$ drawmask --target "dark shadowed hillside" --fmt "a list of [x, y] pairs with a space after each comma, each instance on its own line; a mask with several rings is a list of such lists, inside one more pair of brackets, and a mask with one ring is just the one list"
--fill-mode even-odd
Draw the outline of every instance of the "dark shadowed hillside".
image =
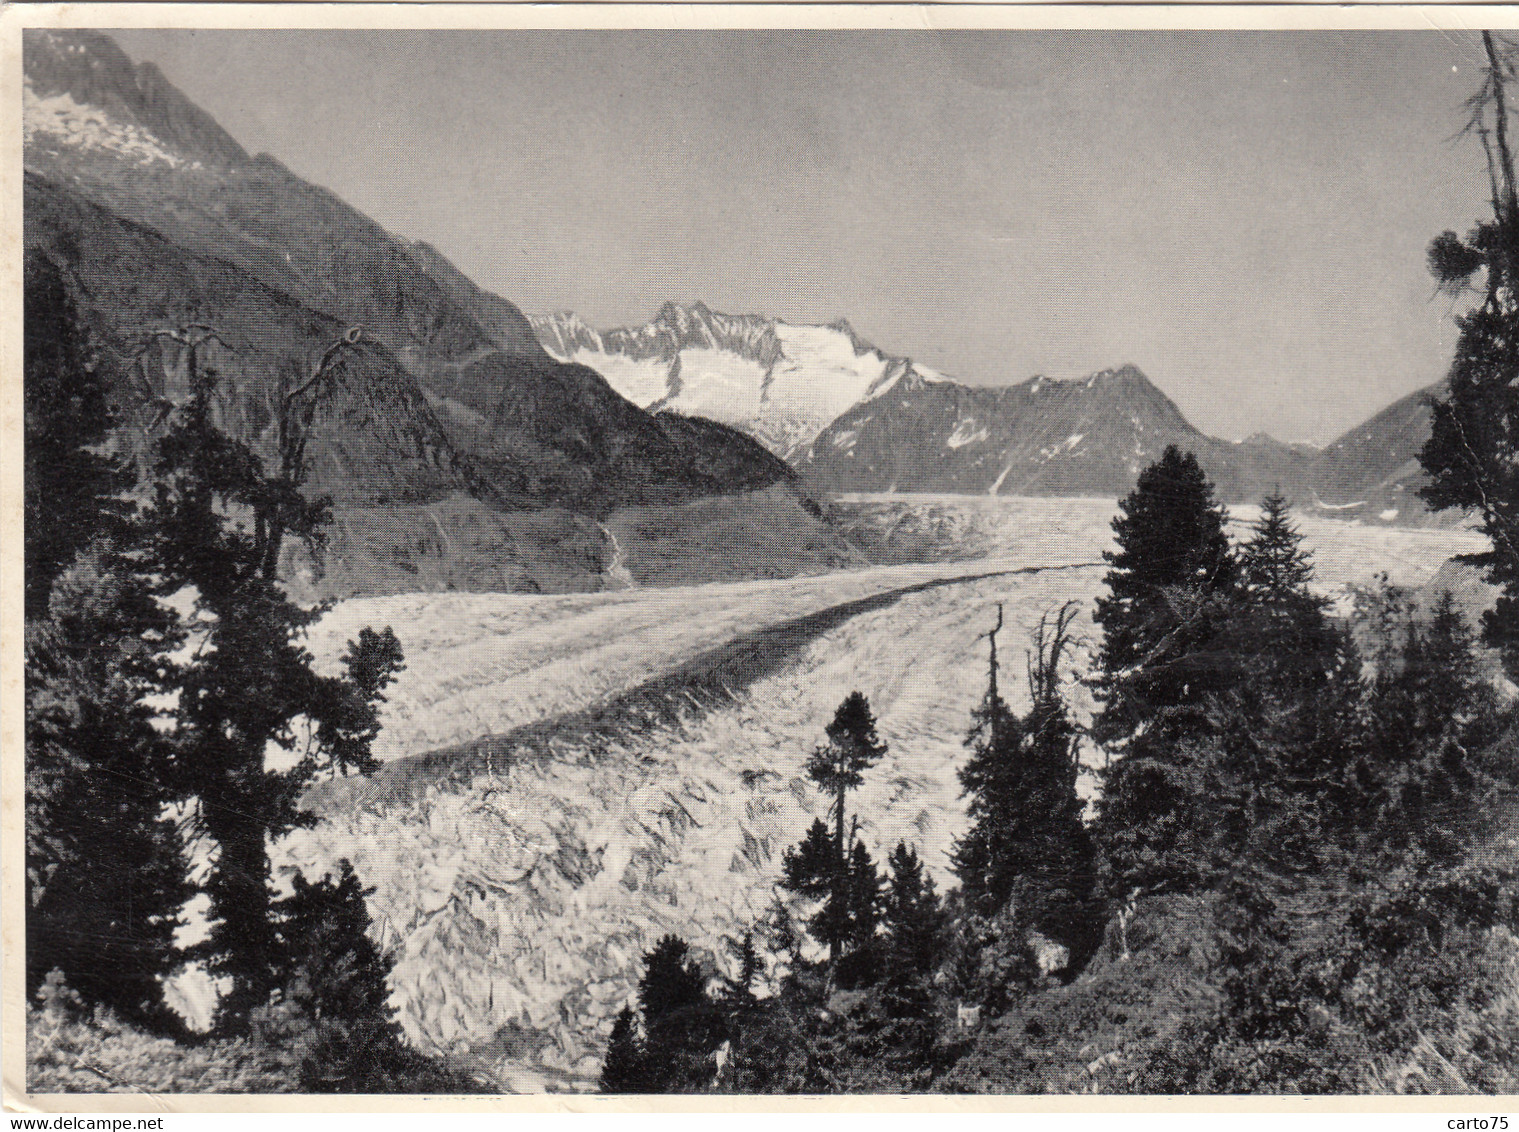
[[[149, 65], [134, 65], [107, 35], [39, 30], [26, 38], [26, 244], [62, 265], [95, 327], [123, 358], [140, 354], [139, 336], [196, 322], [213, 326], [225, 344], [211, 344], [206, 360], [225, 376], [227, 425], [237, 437], [266, 442], [279, 372], [306, 373], [323, 350], [351, 327], [362, 327], [362, 349], [345, 360], [317, 408], [310, 437], [311, 490], [331, 494], [341, 507], [423, 507], [453, 497], [450, 513], [492, 530], [488, 562], [449, 562], [465, 552], [439, 516], [403, 511], [358, 526], [392, 533], [360, 556], [355, 568], [375, 554], [440, 585], [493, 577], [486, 589], [502, 585], [501, 560], [544, 558], [553, 580], [529, 570], [521, 584], [564, 588], [570, 576], [594, 586], [606, 561], [554, 563], [513, 514], [552, 508], [593, 545], [606, 543], [595, 522], [628, 505], [676, 506], [699, 498], [726, 496], [742, 511], [747, 492], [793, 482], [791, 469], [751, 439], [718, 424], [661, 419], [623, 399], [594, 370], [553, 360], [539, 345], [525, 317], [509, 301], [480, 290], [432, 248], [399, 240], [329, 192], [302, 180], [268, 155], [251, 156]], [[162, 342], [125, 368], [119, 395], [135, 425], [119, 444], [145, 452], [179, 394], [184, 357]], [[344, 583], [371, 591], [368, 578]]]

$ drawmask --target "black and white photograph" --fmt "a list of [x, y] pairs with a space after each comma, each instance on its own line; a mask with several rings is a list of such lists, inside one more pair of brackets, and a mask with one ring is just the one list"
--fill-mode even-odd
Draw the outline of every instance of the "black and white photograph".
[[89, 1095], [626, 1096], [1359, 1097], [1519, 1094], [1519, 37], [1492, 8], [1388, 24], [1340, 9], [1338, 26], [1153, 17], [1041, 27], [987, 10], [804, 9], [609, 18], [564, 7], [455, 25], [398, 6], [372, 25], [274, 26], [283, 8], [191, 26], [127, 5], [25, 12], [15, 29], [10, 317], [6, 627], [7, 1026], [13, 1030], [7, 1101], [53, 1110]]

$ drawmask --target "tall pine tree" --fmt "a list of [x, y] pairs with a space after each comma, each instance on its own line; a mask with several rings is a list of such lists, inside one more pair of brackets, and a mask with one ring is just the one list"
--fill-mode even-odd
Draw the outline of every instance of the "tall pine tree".
[[1456, 296], [1469, 289], [1472, 276], [1483, 274], [1478, 306], [1458, 319], [1459, 334], [1444, 397], [1433, 398], [1431, 434], [1419, 456], [1430, 481], [1419, 493], [1434, 508], [1477, 512], [1491, 549], [1475, 558], [1502, 592], [1494, 608], [1483, 617], [1484, 640], [1501, 650], [1511, 677], [1519, 678], [1519, 195], [1509, 134], [1509, 86], [1514, 76], [1512, 48], [1483, 31], [1487, 65], [1480, 90], [1467, 102], [1472, 114], [1466, 131], [1479, 137], [1485, 149], [1490, 180], [1493, 214], [1463, 239], [1450, 230], [1435, 238], [1429, 249], [1429, 265], [1443, 289]]
[[792, 892], [825, 902], [810, 922], [815, 937], [829, 947], [830, 967], [836, 967], [847, 945], [861, 946], [874, 934], [878, 877], [862, 842], [852, 846], [846, 834], [848, 792], [863, 783], [863, 772], [878, 762], [887, 749], [876, 734], [876, 722], [865, 696], [856, 690], [843, 700], [825, 731], [829, 742], [814, 749], [805, 769], [820, 791], [831, 798], [832, 833], [821, 819], [816, 820], [802, 844], [787, 850], [783, 858], [784, 885]]
[[177, 960], [172, 938], [189, 888], [181, 837], [164, 808], [180, 796], [171, 779], [171, 752], [148, 698], [166, 691], [159, 658], [181, 641], [173, 616], [152, 599], [150, 574], [124, 492], [131, 482], [130, 470], [104, 451], [114, 421], [109, 375], [90, 339], [64, 278], [51, 262], [35, 252], [27, 258], [24, 283], [25, 637], [27, 980], [32, 989], [55, 967], [81, 997], [145, 1022], [164, 1021], [159, 982]]
[[1094, 619], [1104, 630], [1097, 690], [1102, 705], [1093, 722], [1094, 736], [1109, 754], [1095, 829], [1112, 872], [1112, 886], [1124, 895], [1193, 881], [1201, 865], [1194, 842], [1206, 823], [1194, 809], [1209, 789], [1201, 751], [1211, 739], [1210, 699], [1237, 679], [1237, 657], [1221, 633], [1234, 613], [1239, 568], [1225, 530], [1226, 516], [1194, 455], [1168, 445], [1160, 461], [1144, 470], [1113, 523], [1119, 549], [1107, 553], [1109, 594], [1098, 599]]
[[[198, 830], [216, 844], [207, 883], [214, 928], [200, 950], [232, 985], [221, 1006], [221, 1028], [240, 1031], [276, 983], [279, 958], [269, 871], [269, 840], [314, 820], [298, 803], [307, 785], [323, 770], [368, 772], [376, 765], [369, 747], [378, 730], [377, 706], [403, 657], [392, 632], [364, 630], [344, 655], [344, 676], [320, 676], [300, 639], [323, 609], [301, 609], [283, 593], [269, 552], [270, 522], [306, 524], [289, 517], [290, 502], [271, 512], [265, 506], [272, 490], [258, 455], [217, 428], [213, 414], [216, 374], [200, 364], [205, 338], [193, 340], [186, 349], [190, 397], [157, 447], [156, 498], [149, 514], [162, 592], [192, 594], [199, 647], [175, 666], [172, 679], [180, 690], [174, 735], [177, 763], [187, 793], [194, 796]], [[282, 751], [286, 766], [269, 766], [269, 751]], [[305, 506], [320, 514], [322, 500]]]
[[832, 797], [835, 851], [841, 861], [848, 847], [845, 836], [847, 792], [862, 785], [864, 772], [880, 760], [887, 746], [878, 740], [875, 718], [864, 695], [857, 691], [849, 694], [839, 706], [833, 719], [825, 729], [828, 743], [815, 749], [805, 769], [821, 791]]

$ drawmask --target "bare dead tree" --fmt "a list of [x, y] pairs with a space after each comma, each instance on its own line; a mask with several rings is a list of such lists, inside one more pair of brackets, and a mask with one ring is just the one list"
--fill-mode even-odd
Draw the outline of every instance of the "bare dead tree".
[[1506, 219], [1513, 219], [1519, 212], [1519, 199], [1516, 195], [1513, 158], [1508, 139], [1508, 113], [1506, 103], [1506, 80], [1513, 77], [1512, 64], [1508, 58], [1501, 58], [1492, 32], [1483, 31], [1484, 48], [1488, 61], [1488, 89], [1494, 112], [1494, 133], [1497, 149], [1502, 204]]
[[[1490, 31], [1483, 31], [1482, 42], [1486, 64], [1481, 85], [1466, 101], [1468, 119], [1462, 133], [1477, 135], [1484, 152], [1495, 221], [1499, 233], [1511, 233], [1519, 220], [1519, 181], [1516, 177], [1513, 150], [1509, 134], [1508, 83], [1516, 78], [1514, 59], [1516, 45]], [[1519, 248], [1512, 247], [1512, 240], [1501, 240], [1501, 269], [1490, 260], [1488, 265], [1487, 298], [1490, 303], [1496, 302], [1503, 291], [1519, 278]]]
[[349, 351], [357, 351], [362, 341], [362, 328], [355, 325], [325, 349], [304, 379], [292, 386], [290, 370], [281, 368], [275, 402], [277, 472], [265, 481], [264, 497], [255, 503], [255, 535], [260, 551], [260, 573], [272, 580], [276, 575], [285, 532], [293, 531], [308, 539], [314, 539], [320, 516], [325, 512], [325, 501], [313, 507], [301, 493], [307, 477], [306, 447], [310, 429], [321, 394]]
[[1049, 613], [1042, 614], [1032, 634], [1033, 649], [1026, 652], [1026, 672], [1031, 701], [1036, 705], [1049, 702], [1058, 696], [1060, 685], [1059, 666], [1065, 653], [1075, 641], [1071, 628], [1080, 610], [1080, 602], [1072, 600], [1065, 603], [1051, 618]]
[[[327, 346], [307, 373], [296, 378], [288, 367], [279, 368], [273, 408], [276, 452], [274, 474], [265, 476], [251, 504], [260, 575], [272, 579], [276, 576], [285, 533], [293, 532], [308, 540], [316, 539], [328, 502], [307, 500], [301, 491], [308, 474], [306, 451], [310, 428], [323, 391], [349, 353], [361, 349], [363, 329], [355, 325]], [[136, 338], [136, 349], [127, 355], [139, 392], [156, 411], [145, 432], [153, 433], [175, 409], [174, 401], [155, 392], [144, 371], [144, 359], [157, 342], [173, 342], [183, 350], [189, 383], [194, 389], [202, 374], [203, 351], [212, 341], [235, 354], [236, 350], [210, 324], [190, 323], [176, 327], [151, 329]]]
[[1003, 604], [999, 602], [997, 606], [997, 620], [995, 626], [983, 635], [989, 639], [990, 645], [988, 699], [995, 700], [998, 696], [998, 663], [996, 637], [997, 633], [1004, 627], [1004, 613]]
[[152, 329], [136, 336], [132, 341], [133, 348], [125, 353], [112, 349], [127, 361], [125, 372], [135, 383], [137, 391], [154, 413], [148, 424], [143, 427], [144, 436], [150, 438], [164, 423], [177, 407], [172, 399], [155, 391], [146, 371], [147, 358], [154, 347], [162, 342], [173, 342], [183, 350], [188, 373], [192, 379], [198, 375], [202, 348], [214, 342], [230, 352], [237, 353], [236, 348], [225, 340], [213, 326], [200, 323], [189, 323], [177, 327]]

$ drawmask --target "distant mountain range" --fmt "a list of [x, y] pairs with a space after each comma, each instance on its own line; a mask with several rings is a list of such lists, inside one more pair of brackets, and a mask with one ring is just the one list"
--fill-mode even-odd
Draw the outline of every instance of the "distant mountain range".
[[1238, 442], [1211, 437], [1192, 427], [1173, 402], [1135, 367], [1127, 365], [1070, 382], [1037, 377], [1009, 387], [970, 387], [953, 382], [900, 381], [887, 395], [854, 406], [830, 424], [794, 461], [807, 487], [819, 492], [907, 491], [1039, 495], [1121, 496], [1170, 443], [1195, 452], [1225, 502], [1254, 502], [1278, 487], [1300, 507], [1344, 518], [1376, 523], [1416, 524], [1457, 521], [1458, 515], [1433, 516], [1414, 493], [1424, 481], [1417, 458], [1431, 427], [1427, 400], [1440, 386], [1418, 391], [1389, 406], [1322, 449], [1303, 443], [1285, 443], [1260, 433]]
[[862, 340], [845, 320], [823, 326], [795, 325], [765, 316], [719, 314], [700, 302], [687, 307], [667, 302], [652, 321], [642, 326], [597, 332], [574, 314], [563, 313], [531, 319], [539, 341], [555, 358], [591, 366], [630, 400], [653, 411], [668, 409], [708, 418], [742, 429], [788, 460], [796, 460], [819, 433], [850, 407], [876, 398], [902, 380], [934, 381], [940, 376], [908, 359], [888, 355]]
[[[468, 545], [493, 565], [481, 579], [443, 571], [430, 584], [496, 588], [584, 586], [540, 567], [522, 514], [549, 508], [567, 515], [550, 555], [598, 562], [613, 553], [596, 523], [628, 506], [671, 506], [719, 495], [781, 490], [803, 507], [793, 470], [748, 436], [717, 423], [646, 411], [621, 396], [593, 369], [550, 358], [522, 313], [508, 301], [480, 290], [434, 249], [396, 238], [328, 191], [301, 180], [270, 156], [252, 156], [149, 64], [134, 64], [109, 37], [95, 32], [35, 30], [24, 35], [25, 245], [61, 266], [95, 330], [123, 358], [141, 354], [141, 334], [196, 322], [214, 325], [222, 341], [207, 359], [224, 376], [224, 425], [256, 446], [269, 445], [271, 396], [281, 369], [305, 372], [322, 349], [353, 325], [363, 327], [362, 344], [319, 409], [311, 437], [312, 490], [331, 493], [339, 507], [339, 541], [355, 542], [352, 570], [395, 574], [378, 588], [404, 586], [420, 543], [424, 556], [461, 556]], [[120, 384], [119, 399], [129, 422], [117, 443], [143, 452], [152, 442], [153, 403], [182, 397], [182, 358], [158, 345], [132, 363], [138, 373]]]
[[1420, 481], [1416, 455], [1428, 434], [1427, 389], [1403, 398], [1323, 449], [1257, 434], [1240, 442], [1213, 438], [1196, 429], [1165, 394], [1132, 364], [1069, 381], [1038, 377], [1005, 387], [968, 386], [863, 342], [847, 323], [802, 327], [762, 316], [721, 314], [699, 302], [686, 308], [669, 302], [646, 325], [598, 333], [573, 313], [532, 318], [533, 329], [549, 354], [593, 367], [627, 398], [652, 410], [670, 406], [743, 429], [797, 467], [807, 488], [819, 493], [890, 492], [1113, 496], [1127, 493], [1139, 472], [1173, 443], [1196, 453], [1225, 501], [1251, 503], [1278, 486], [1300, 506], [1371, 522], [1424, 522], [1431, 518], [1411, 491]]
[[1235, 445], [1205, 436], [1190, 425], [1174, 404], [1132, 365], [1072, 382], [1037, 378], [1010, 387], [976, 388], [948, 382], [899, 384], [887, 398], [850, 409], [819, 435], [799, 462], [805, 481], [836, 491], [911, 491], [1038, 495], [1118, 495], [1128, 492], [1139, 472], [1173, 443], [1196, 452], [1224, 499], [1252, 497], [1262, 485], [1281, 483], [1285, 491], [1297, 490], [1314, 452], [1261, 437]]
[[[105, 34], [31, 29], [24, 37], [24, 244], [59, 265], [96, 334], [120, 364], [118, 448], [144, 458], [162, 424], [161, 407], [184, 397], [184, 356], [143, 334], [203, 322], [220, 335], [204, 359], [222, 376], [222, 426], [266, 453], [272, 452], [271, 406], [281, 374], [306, 373], [327, 345], [361, 325], [361, 348], [340, 367], [310, 426], [310, 489], [335, 498], [325, 577], [309, 562], [290, 566], [324, 595], [438, 588], [555, 590], [828, 568], [859, 558], [822, 520], [806, 493], [886, 490], [1119, 495], [1168, 441], [1194, 448], [1227, 499], [1251, 499], [1279, 483], [1299, 501], [1348, 517], [1407, 522], [1423, 513], [1409, 494], [1428, 416], [1416, 396], [1389, 408], [1321, 452], [1260, 437], [1236, 444], [1203, 436], [1132, 366], [1069, 383], [1037, 379], [1002, 389], [969, 387], [864, 341], [845, 321], [819, 327], [668, 303], [648, 325], [598, 333], [570, 314], [529, 320], [511, 301], [477, 287], [433, 247], [399, 238], [266, 155], [252, 156], [149, 64], [134, 64]], [[721, 546], [723, 554], [677, 554], [672, 548]]]

